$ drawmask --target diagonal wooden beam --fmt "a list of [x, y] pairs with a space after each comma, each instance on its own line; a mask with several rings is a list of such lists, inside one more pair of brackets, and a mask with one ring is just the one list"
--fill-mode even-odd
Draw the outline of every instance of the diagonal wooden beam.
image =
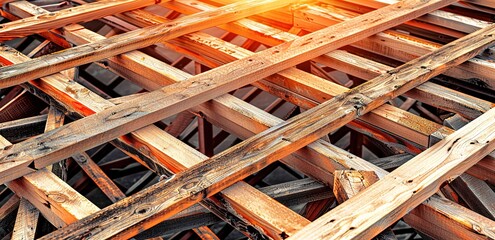
[[292, 237], [292, 239], [304, 239], [308, 237], [312, 239], [366, 238], [374, 236], [432, 195], [436, 192], [445, 181], [450, 181], [474, 164], [483, 157], [495, 149], [495, 136], [494, 132], [495, 126], [494, 120], [495, 116], [495, 109], [491, 109], [462, 129], [454, 133], [409, 161], [376, 183], [360, 193], [359, 198], [353, 198], [342, 204], [312, 223]]
[[[428, 148], [430, 140], [430, 135], [441, 128], [441, 126], [401, 110], [388, 105], [384, 105], [364, 116], [360, 119], [408, 139]], [[317, 103], [324, 100], [315, 96], [324, 96], [332, 97], [347, 90], [346, 88], [320, 80], [311, 75], [292, 68], [266, 78], [276, 84], [281, 81], [285, 87], [307, 97], [306, 104], [312, 107]], [[472, 118], [481, 115], [493, 106], [490, 102], [475, 98], [429, 82], [427, 82], [406, 93], [415, 96], [424, 94], [421, 100], [429, 101], [432, 93], [438, 96], [432, 100], [433, 105], [443, 107], [449, 109], [457, 109], [463, 112], [472, 112]], [[228, 43], [202, 33], [195, 33], [170, 41], [186, 48], [190, 48], [197, 52], [216, 60], [221, 64], [253, 54], [248, 51]], [[332, 67], [356, 74], [367, 80], [393, 69], [385, 65], [362, 58], [340, 50], [337, 50], [316, 58], [324, 62], [331, 62]], [[162, 18], [139, 11], [125, 13], [126, 17], [134, 17], [135, 22], [146, 26], [154, 22], [163, 22]], [[260, 81], [252, 84], [284, 99], [285, 93], [274, 91], [266, 81]], [[192, 0], [194, 8], [199, 7], [210, 9], [207, 5]], [[264, 28], [258, 23], [255, 30], [269, 32], [273, 29]], [[235, 99], [224, 100], [224, 105], [228, 107]], [[228, 25], [238, 24], [251, 21], [244, 19]], [[285, 97], [286, 100], [298, 104], [293, 97]], [[146, 18], [147, 22], [138, 22], [142, 18]], [[484, 160], [477, 165], [491, 160], [489, 158]], [[287, 34], [284, 38], [296, 37]], [[400, 129], [409, 128], [409, 133]], [[218, 117], [210, 117], [215, 121]], [[313, 97], [315, 102], [308, 100]], [[447, 103], [441, 103], [444, 98]], [[204, 113], [209, 110], [203, 108]], [[456, 100], [453, 104], [450, 100]], [[246, 126], [245, 123], [239, 126]], [[230, 119], [238, 120], [234, 117]]]
[[[210, 205], [222, 217], [228, 219], [232, 224], [241, 226], [240, 230], [246, 229], [247, 234], [261, 235], [265, 234], [257, 230], [261, 228], [269, 235], [276, 239], [280, 237], [279, 233], [285, 232], [290, 235], [309, 222], [289, 209], [277, 203], [269, 198], [263, 197], [251, 186], [244, 184], [238, 184], [231, 187], [230, 191], [224, 194], [228, 204], [235, 206], [242, 206], [230, 212]], [[128, 135], [124, 138], [131, 142], [133, 147], [154, 159], [146, 164], [154, 165], [153, 170], [160, 174], [165, 165], [173, 165], [172, 171], [180, 171], [208, 158], [162, 131], [158, 130], [156, 126], [151, 125], [131, 133], [132, 139]], [[30, 81], [31, 84], [55, 97], [63, 96], [57, 100], [69, 103], [67, 108], [82, 115], [88, 115], [114, 105], [98, 96], [92, 95], [90, 91], [67, 78], [60, 73], [42, 78], [38, 81]], [[27, 57], [11, 49], [7, 51], [0, 51], [0, 55], [7, 60], [14, 62], [26, 61]], [[236, 215], [247, 216], [254, 216], [249, 220], [260, 224], [259, 228], [251, 223], [241, 222], [242, 218], [235, 219]], [[264, 209], [267, 215], [257, 215], [250, 212]], [[159, 65], [168, 70], [173, 70], [167, 64]], [[80, 94], [84, 94], [84, 98], [80, 98]], [[265, 207], [265, 205], [272, 206], [271, 208]], [[244, 198], [236, 196], [241, 194]], [[174, 81], [180, 81], [180, 77]], [[187, 74], [183, 73], [178, 76]], [[164, 148], [161, 146], [169, 146]]]
[[62, 27], [69, 24], [79, 22], [85, 22], [122, 12], [144, 7], [158, 3], [154, 0], [101, 0], [92, 3], [65, 9], [51, 13], [42, 13], [32, 17], [6, 23], [0, 25], [0, 41], [4, 41], [16, 38], [19, 38], [53, 29]]
[[219, 8], [216, 10], [204, 12], [180, 18], [169, 23], [154, 26], [140, 29], [118, 35], [96, 42], [75, 47], [69, 50], [63, 51], [53, 54], [42, 56], [27, 62], [6, 67], [0, 68], [0, 88], [16, 85], [30, 80], [56, 73], [69, 68], [103, 59], [168, 40], [182, 35], [246, 17], [250, 15], [286, 6], [298, 0], [289, 0], [285, 1], [269, 0], [256, 1], [252, 0], [244, 0], [233, 4]]
[[[495, 30], [494, 26], [447, 45], [439, 50], [400, 67], [331, 100], [305, 112], [284, 123], [263, 132], [200, 164], [196, 165], [182, 173], [178, 174], [166, 183], [159, 183], [129, 198], [123, 200], [121, 204], [115, 204], [96, 214], [66, 228], [50, 234], [46, 238], [82, 237], [90, 235], [94, 237], [105, 238], [124, 231], [116, 237], [128, 237], [136, 233], [132, 226], [138, 224], [140, 229], [146, 228], [155, 224], [162, 219], [169, 217], [181, 209], [186, 208], [206, 197], [214, 194], [229, 185], [306, 145], [355, 118], [379, 106], [395, 96], [416, 86], [447, 69], [464, 61], [479, 53], [495, 41], [495, 36], [490, 36]], [[133, 209], [132, 214], [128, 209]]]
[[[72, 151], [82, 151], [107, 141], [176, 113], [194, 106], [200, 103], [250, 83], [257, 79], [265, 77], [298, 63], [306, 61], [324, 53], [388, 28], [397, 24], [453, 2], [453, 0], [444, 1], [436, 0], [426, 1], [410, 0], [389, 6], [317, 32], [305, 36], [301, 38], [255, 54], [250, 57], [220, 67], [175, 84], [137, 98], [133, 101], [110, 108], [35, 138], [23, 142], [3, 150], [0, 156], [0, 179], [6, 181], [50, 164], [69, 154], [68, 149]], [[364, 27], [363, 23], [372, 22]], [[156, 102], [164, 103], [157, 106]], [[98, 130], [93, 126], [98, 126]]]

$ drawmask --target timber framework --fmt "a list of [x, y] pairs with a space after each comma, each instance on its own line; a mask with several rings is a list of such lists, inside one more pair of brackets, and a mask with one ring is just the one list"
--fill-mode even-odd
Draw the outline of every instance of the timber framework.
[[0, 0], [0, 239], [247, 239], [495, 239], [495, 138], [495, 35], [495, 0], [98, 0]]

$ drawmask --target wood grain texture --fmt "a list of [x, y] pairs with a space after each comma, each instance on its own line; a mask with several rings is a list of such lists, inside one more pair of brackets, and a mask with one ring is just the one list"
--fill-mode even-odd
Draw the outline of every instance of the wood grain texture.
[[[371, 171], [347, 170], [340, 170], [335, 172], [335, 176], [333, 192], [337, 200], [340, 204], [355, 196], [362, 191], [379, 180], [378, 176], [375, 172]], [[387, 228], [379, 234], [373, 239], [377, 240], [390, 240], [397, 239], [391, 229]]]
[[335, 172], [334, 177], [335, 177], [333, 191], [336, 198], [339, 203], [343, 203], [357, 194], [366, 188], [378, 181], [379, 179], [375, 172], [371, 171], [347, 170], [340, 170]]
[[[74, 234], [70, 237], [89, 236], [99, 238], [109, 237], [113, 232], [133, 225], [139, 222], [141, 227], [156, 224], [156, 222], [217, 192], [234, 182], [256, 171], [277, 159], [285, 156], [295, 150], [304, 146], [361, 114], [371, 110], [387, 101], [395, 94], [400, 93], [418, 85], [433, 76], [471, 57], [491, 44], [494, 39], [487, 39], [486, 33], [494, 30], [489, 28], [474, 34], [468, 38], [462, 39], [446, 46], [438, 51], [405, 65], [354, 89], [319, 106], [305, 112], [286, 122], [268, 130], [235, 146], [228, 151], [218, 155], [179, 174], [165, 184], [157, 184], [129, 198], [124, 199], [121, 204], [116, 204], [96, 214], [65, 229], [58, 231], [46, 237], [67, 237], [67, 234]], [[352, 101], [356, 95], [354, 91], [368, 94], [373, 100], [366, 102], [367, 106]], [[448, 54], [448, 58], [437, 58]], [[161, 203], [156, 203], [154, 199], [160, 199]], [[120, 219], [117, 227], [115, 219]], [[328, 112], [334, 113], [329, 117]], [[130, 213], [129, 208], [135, 210]], [[436, 61], [431, 63], [433, 57]], [[423, 67], [428, 64], [428, 68]]]
[[[494, 126], [495, 108], [478, 118], [462, 129], [454, 133], [434, 146], [425, 151], [361, 193], [359, 198], [351, 199], [325, 215], [294, 236], [293, 239], [302, 239], [309, 238], [314, 239], [365, 238], [372, 237], [436, 192], [444, 181], [451, 181], [458, 175], [467, 169], [495, 148], [493, 130]], [[316, 234], [315, 228], [319, 230]]]
[[71, 49], [40, 57], [27, 62], [6, 67], [0, 68], [0, 88], [16, 85], [30, 80], [56, 73], [69, 68], [103, 59], [165, 41], [185, 34], [239, 19], [258, 13], [288, 5], [296, 0], [281, 1], [269, 0], [258, 1], [250, 0], [245, 0], [211, 11], [203, 12], [178, 19], [169, 23], [136, 30], [115, 36], [96, 42], [75, 47]]
[[2, 24], [0, 24], [0, 41], [4, 41], [27, 36], [33, 34], [44, 32], [53, 29], [62, 27], [69, 24], [80, 22], [85, 22], [122, 12], [155, 4], [156, 0], [102, 0], [93, 3], [60, 10], [60, 11], [49, 13], [41, 13], [35, 16]]
[[39, 215], [40, 212], [29, 202], [25, 199], [23, 197], [20, 201], [19, 209], [18, 210], [13, 232], [12, 235], [12, 240], [24, 240], [35, 239], [35, 233]]
[[[207, 157], [203, 155], [162, 131], [158, 130], [159, 129], [152, 125], [132, 133], [133, 138], [125, 137], [134, 147], [155, 161], [148, 164], [157, 166], [153, 169], [173, 165], [173, 171], [180, 171], [199, 162], [203, 161]], [[256, 216], [250, 213], [252, 207], [262, 208], [266, 204], [279, 207], [269, 209], [272, 213], [269, 218], [259, 218], [258, 223], [263, 223], [260, 229], [266, 229], [268, 233], [274, 238], [278, 238], [280, 232], [285, 232], [288, 234], [294, 233], [292, 229], [298, 229], [307, 224], [307, 220], [301, 217], [296, 217], [291, 210], [290, 210], [268, 198], [264, 198], [250, 201], [247, 199], [255, 199], [259, 196], [243, 194], [245, 200], [237, 202], [235, 194], [241, 193], [245, 191], [249, 193], [256, 192], [253, 188], [247, 185], [241, 185], [237, 186], [232, 186], [233, 190], [225, 195], [233, 197], [232, 204], [242, 206], [235, 214]], [[93, 94], [83, 87], [78, 85], [60, 74], [43, 77], [40, 82], [32, 81], [30, 83], [55, 97], [62, 96], [61, 100], [73, 104], [67, 109], [72, 109], [82, 115], [91, 114], [113, 105], [111, 103]], [[19, 53], [11, 51], [5, 52], [0, 52], [2, 56], [10, 61], [19, 62], [25, 61], [27, 58]], [[286, 216], [291, 216], [291, 228], [288, 229], [285, 225], [277, 225], [278, 219], [282, 219]], [[260, 228], [245, 222], [240, 226], [251, 226], [247, 229], [256, 229]], [[254, 205], [248, 205], [244, 202], [252, 202], [257, 203]], [[225, 215], [229, 211], [220, 211]], [[249, 231], [254, 234], [257, 231]], [[228, 221], [233, 221], [231, 217]], [[272, 233], [273, 229], [278, 229]], [[161, 146], [169, 146], [164, 148]], [[188, 75], [184, 73], [182, 75]]]
[[[294, 64], [308, 60], [357, 39], [365, 37], [394, 25], [403, 20], [416, 17], [421, 14], [449, 3], [444, 1], [427, 1], [418, 5], [415, 0], [411, 0], [387, 7], [329, 28], [306, 36], [296, 40], [258, 53], [249, 58], [225, 65], [168, 87], [150, 93], [135, 100], [106, 110], [58, 129], [3, 150], [0, 156], [3, 173], [14, 174], [13, 171], [4, 171], [15, 166], [21, 167], [16, 174], [21, 174], [28, 169], [24, 167], [33, 163], [36, 169], [66, 156], [69, 151], [63, 151], [69, 148], [73, 151], [78, 150], [82, 151], [149, 124], [232, 90], [264, 77], [268, 76]], [[370, 22], [372, 18], [372, 25], [360, 28], [351, 28], [348, 26], [359, 26], [363, 22]], [[93, 126], [102, 127], [98, 131]], [[92, 129], [90, 134], [84, 129]], [[164, 103], [156, 106], [155, 102]], [[81, 135], [75, 134], [81, 131]]]

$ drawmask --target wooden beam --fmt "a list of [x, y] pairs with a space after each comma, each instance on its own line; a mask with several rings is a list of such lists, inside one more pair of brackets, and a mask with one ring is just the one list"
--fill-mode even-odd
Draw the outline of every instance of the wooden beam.
[[145, 47], [189, 33], [246, 17], [261, 12], [282, 7], [297, 1], [295, 0], [282, 1], [270, 0], [257, 1], [251, 0], [245, 0], [217, 9], [218, 10], [204, 12], [180, 18], [169, 23], [163, 24], [141, 29], [118, 35], [99, 41], [89, 44], [78, 46], [71, 49], [53, 54], [42, 56], [28, 62], [0, 68], [0, 88], [16, 85], [30, 80], [56, 73], [69, 68], [96, 61], [140, 48]]
[[[123, 204], [116, 204], [95, 215], [48, 236], [48, 238], [59, 237], [79, 237], [91, 234], [95, 237], [109, 237], [125, 229], [118, 237], [129, 237], [137, 232], [131, 227], [138, 223], [140, 229], [153, 225], [157, 222], [217, 192], [234, 182], [256, 171], [274, 161], [289, 154], [348, 122], [354, 118], [371, 110], [387, 101], [395, 95], [400, 94], [455, 65], [462, 62], [483, 50], [495, 40], [489, 37], [491, 32], [495, 31], [492, 27], [477, 32], [467, 38], [461, 39], [450, 44], [431, 54], [402, 66], [386, 74], [360, 86], [319, 106], [305, 112], [283, 124], [268, 130], [235, 146], [228, 151], [218, 155], [177, 175], [166, 183], [159, 183], [137, 194], [131, 198], [124, 199]], [[299, 126], [309, 126], [302, 131]], [[160, 199], [160, 204], [154, 203], [155, 199]], [[128, 208], [134, 209], [133, 213], [129, 213]], [[436, 56], [450, 56], [446, 58], [440, 58]], [[115, 223], [115, 218], [119, 219], [119, 223]], [[333, 115], [326, 115], [330, 111]], [[111, 215], [105, 214], [107, 210]]]
[[[430, 136], [442, 126], [387, 105], [381, 107], [362, 117], [361, 119], [407, 139], [425, 146], [429, 146]], [[438, 97], [431, 101], [435, 105], [448, 110], [454, 110], [465, 113], [473, 118], [481, 114], [491, 108], [492, 103], [466, 95], [432, 83], [427, 82], [406, 93], [413, 96], [426, 95], [420, 99], [429, 102], [433, 95]], [[308, 97], [317, 96], [326, 96], [314, 99], [321, 102], [327, 97], [332, 97], [347, 90], [345, 88], [320, 80], [311, 75], [292, 69], [269, 77], [273, 83], [283, 82], [285, 87], [296, 90]], [[251, 55], [252, 53], [207, 35], [197, 33], [185, 36], [173, 42], [185, 47], [188, 43], [196, 52], [200, 51], [203, 55], [218, 59], [219, 64]], [[350, 71], [365, 79], [370, 79], [393, 68], [341, 51], [337, 51], [318, 57], [323, 62], [331, 62], [333, 67], [348, 72], [350, 66], [358, 69]], [[137, 11], [125, 14], [129, 17], [134, 16], [138, 22], [140, 18], [147, 18], [147, 23], [141, 23], [147, 25], [153, 22], [163, 22], [162, 18]], [[262, 86], [267, 84], [262, 81], [253, 84], [277, 95], [277, 93], [268, 88]], [[208, 6], [194, 1], [194, 8], [199, 6], [210, 10]], [[488, 168], [475, 167], [477, 172], [485, 172]], [[229, 107], [229, 103], [236, 99], [225, 99], [224, 103]], [[261, 25], [257, 24], [256, 30], [264, 29]], [[286, 35], [283, 39], [290, 39], [295, 36]], [[476, 166], [483, 164], [490, 160], [484, 160]], [[250, 20], [244, 19], [237, 22], [247, 22]], [[317, 103], [311, 102], [309, 106], [313, 106]], [[236, 109], [235, 103], [231, 109]], [[487, 172], [484, 176], [491, 176]], [[206, 114], [207, 109], [202, 108]], [[265, 31], [270, 32], [265, 26]], [[212, 116], [212, 120], [218, 119]], [[290, 97], [288, 101], [294, 100]], [[209, 114], [213, 116], [218, 114]]]
[[[368, 36], [385, 29], [398, 23], [397, 19], [404, 20], [416, 17], [431, 10], [450, 3], [449, 1], [432, 0], [418, 5], [416, 0], [411, 0], [395, 5], [391, 5], [369, 14], [363, 15], [330, 28], [307, 35], [301, 38], [255, 54], [252, 57], [228, 64], [193, 77], [187, 80], [148, 94], [133, 101], [113, 107], [60, 128], [50, 133], [52, 141], [44, 141], [45, 135], [40, 136], [15, 145], [3, 151], [1, 156], [3, 168], [0, 173], [2, 181], [33, 171], [29, 168], [34, 162], [34, 168], [41, 168], [69, 154], [63, 150], [69, 146], [73, 151], [84, 150], [97, 145], [181, 111], [244, 85], [282, 70], [289, 65], [305, 61], [346, 44], [350, 41]], [[91, 134], [83, 133], [81, 139], [71, 138], [78, 132], [85, 131], [85, 128], [91, 128]], [[370, 18], [374, 19], [372, 25], [356, 29], [347, 26], [362, 26], [361, 22], [368, 22]], [[395, 13], [381, 15], [383, 11]], [[163, 102], [160, 106], [156, 105], [157, 100]], [[94, 126], [102, 127], [97, 132]], [[271, 59], [264, 59], [269, 55]], [[32, 153], [27, 153], [27, 148]], [[11, 171], [17, 167], [17, 171]], [[55, 136], [66, 136], [61, 138]], [[32, 147], [28, 146], [34, 143]]]
[[495, 109], [492, 109], [463, 128], [449, 136], [434, 146], [425, 151], [362, 192], [358, 198], [351, 199], [312, 223], [308, 227], [294, 235], [293, 240], [310, 236], [312, 239], [341, 238], [367, 238], [372, 237], [407, 213], [411, 209], [415, 207], [437, 191], [442, 183], [446, 181], [451, 181], [458, 175], [467, 169], [495, 148], [493, 131], [494, 125]]
[[12, 240], [24, 240], [35, 239], [36, 226], [38, 222], [39, 210], [34, 207], [30, 202], [23, 198], [20, 201], [19, 209], [18, 210], [13, 232], [12, 235]]
[[[353, 197], [366, 188], [378, 181], [379, 179], [375, 172], [371, 171], [347, 170], [340, 170], [335, 172], [335, 176], [333, 192], [338, 202], [341, 204], [346, 201]], [[392, 229], [388, 228], [374, 238], [380, 240], [393, 239], [397, 239], [391, 230]]]
[[[173, 170], [177, 172], [204, 160], [207, 157], [191, 148], [152, 125], [141, 129], [131, 134], [134, 138], [125, 137], [126, 141], [149, 157], [159, 160], [147, 163], [157, 165], [153, 169], [160, 173], [160, 168], [165, 168], [165, 163], [168, 166], [173, 166]], [[41, 82], [29, 82], [45, 91], [51, 92], [55, 95], [63, 95], [63, 100], [74, 104], [73, 110], [82, 115], [89, 114], [112, 106], [114, 105], [98, 96], [94, 95], [88, 90], [71, 81], [61, 74], [41, 78]], [[299, 228], [307, 224], [307, 220], [302, 218], [280, 204], [277, 208], [270, 208], [273, 213], [271, 218], [258, 220], [269, 227], [262, 227], [265, 229], [279, 229], [278, 232], [285, 232], [290, 235], [292, 231], [286, 231], [286, 226], [298, 227]], [[12, 50], [6, 52], [0, 52], [3, 57], [11, 61], [18, 62], [25, 61], [26, 57], [19, 53]], [[247, 202], [254, 202], [262, 206], [265, 204], [275, 204], [264, 201], [253, 201], [248, 199], [254, 195], [246, 195], [244, 189], [246, 185], [234, 186], [235, 191], [245, 196]], [[274, 225], [279, 217], [273, 217], [275, 213], [280, 214], [280, 217], [292, 216], [283, 219], [290, 219], [292, 222], [286, 225]], [[237, 214], [256, 216], [253, 214], [238, 211]], [[252, 227], [252, 233], [257, 235], [258, 227]], [[242, 226], [249, 225], [248, 223], [242, 223], [234, 222]], [[271, 235], [276, 238], [280, 235], [276, 232]], [[85, 97], [83, 98], [78, 97], [81, 92]], [[223, 211], [223, 218], [229, 211]], [[241, 202], [240, 206], [246, 205]], [[170, 146], [165, 148], [159, 146]], [[61, 94], [55, 90], [60, 90]], [[246, 189], [250, 192], [254, 190]]]
[[476, 178], [467, 174], [462, 174], [451, 183], [451, 185], [454, 189], [457, 192], [470, 208], [484, 216], [493, 220], [495, 220], [495, 194], [488, 184], [483, 181]]
[[0, 25], [0, 41], [4, 41], [27, 36], [33, 34], [44, 32], [78, 22], [85, 22], [122, 12], [144, 7], [155, 4], [157, 2], [153, 0], [140, 0], [136, 1], [130, 0], [102, 0], [92, 3], [83, 5], [60, 10], [60, 11], [49, 13], [42, 13], [32, 17], [6, 23]]

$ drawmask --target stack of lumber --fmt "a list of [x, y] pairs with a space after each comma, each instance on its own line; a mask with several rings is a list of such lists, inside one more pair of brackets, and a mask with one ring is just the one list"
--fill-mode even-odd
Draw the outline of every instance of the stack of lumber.
[[351, 239], [495, 239], [495, 110], [491, 109], [495, 99], [495, 0], [487, 0], [105, 0], [94, 1], [80, 0], [0, 0], [0, 239]]

